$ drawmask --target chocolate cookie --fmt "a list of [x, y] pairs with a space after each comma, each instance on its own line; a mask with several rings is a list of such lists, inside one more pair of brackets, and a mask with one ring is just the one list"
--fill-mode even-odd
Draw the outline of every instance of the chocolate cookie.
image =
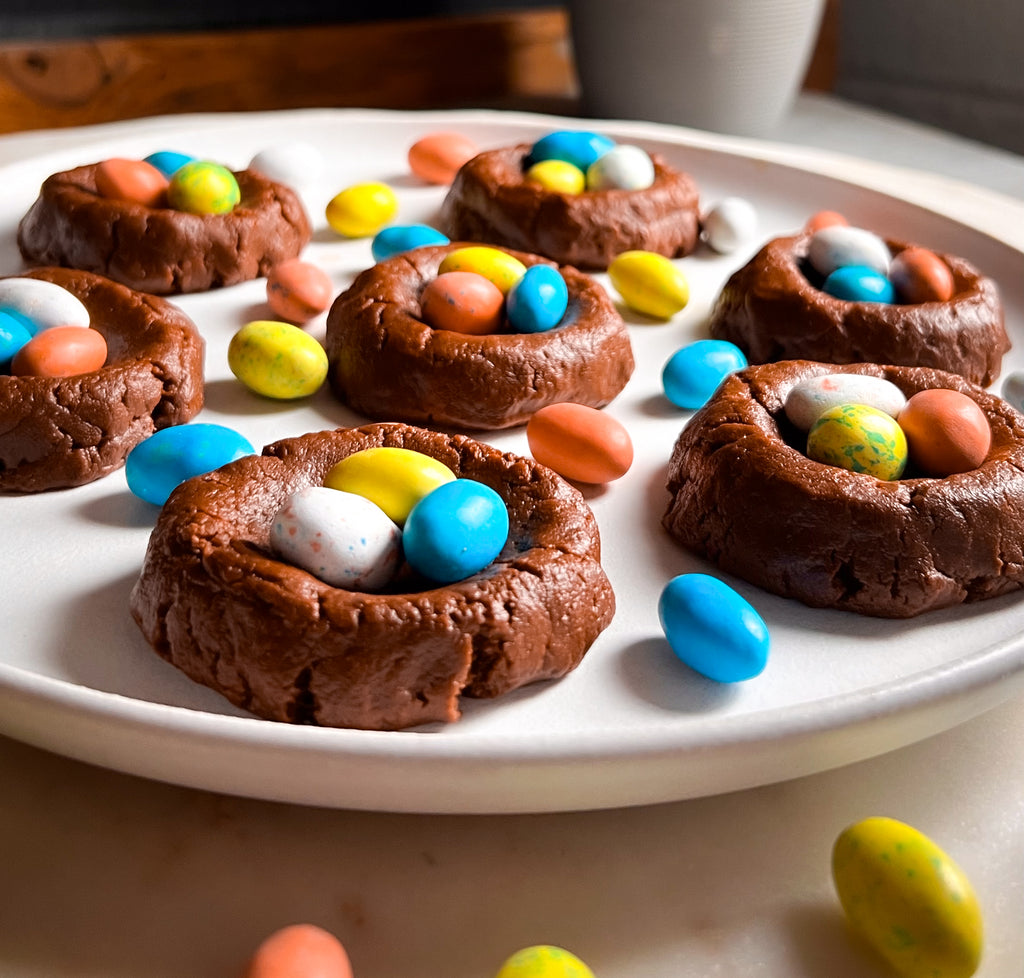
[[[635, 368], [627, 327], [603, 288], [591, 278], [568, 266], [560, 269], [569, 291], [569, 308], [561, 325], [547, 332], [470, 335], [432, 328], [421, 319], [420, 295], [446, 255], [464, 244], [418, 248], [380, 263], [360, 274], [349, 289], [336, 299], [328, 315], [326, 341], [332, 389], [352, 409], [370, 418], [476, 430], [498, 429], [525, 423], [538, 409], [554, 402], [572, 401], [596, 408], [607, 404], [622, 390]], [[538, 256], [509, 251], [527, 266], [543, 262]]]
[[[1003, 356], [1011, 347], [1004, 326], [1002, 305], [995, 284], [962, 258], [944, 254], [939, 256], [952, 271], [955, 291], [950, 301], [907, 304], [844, 301], [820, 290], [821, 280], [807, 262], [810, 235], [804, 234], [770, 240], [752, 259], [729, 278], [716, 301], [709, 324], [712, 337], [739, 345], [752, 364], [791, 359], [805, 359], [842, 364], [863, 362], [930, 367], [955, 373], [986, 387], [998, 376]], [[897, 240], [886, 240], [894, 255], [911, 246]]]
[[203, 407], [203, 342], [191, 319], [164, 300], [141, 294], [92, 273], [47, 267], [25, 275], [55, 283], [76, 295], [90, 312], [91, 324], [105, 338], [109, 352], [104, 366], [93, 373], [63, 378], [0, 375], [0, 492], [32, 492], [80, 485], [96, 480], [121, 466], [130, 450], [158, 429], [188, 421]]
[[18, 246], [28, 264], [57, 265], [96, 272], [137, 290], [160, 295], [199, 292], [264, 276], [272, 265], [297, 255], [312, 237], [309, 221], [296, 192], [249, 169], [235, 173], [242, 200], [230, 213], [197, 215], [165, 207], [159, 208], [99, 195], [96, 186], [97, 163], [54, 174], [43, 182], [40, 194], [18, 226]]
[[[601, 565], [597, 523], [579, 492], [542, 466], [458, 435], [451, 436], [402, 425], [379, 424], [310, 434], [282, 441], [178, 487], [163, 508], [150, 541], [142, 573], [131, 595], [131, 612], [155, 650], [195, 680], [221, 692], [230, 702], [270, 720], [367, 729], [399, 729], [429, 722], [458, 720], [460, 696], [495, 697], [533, 681], [559, 677], [573, 669], [614, 615], [614, 596]], [[333, 588], [303, 570], [275, 558], [268, 547], [272, 519], [291, 492], [322, 482], [330, 467], [351, 453], [382, 445], [407, 448], [436, 457], [460, 476], [488, 484], [505, 500], [511, 529], [506, 546], [493, 565], [461, 582], [441, 587], [406, 576], [388, 593], [362, 593]]]
[[[729, 572], [769, 591], [818, 607], [837, 608], [885, 618], [908, 618], [937, 608], [994, 597], [1024, 586], [1024, 417], [1003, 401], [958, 376], [933, 369], [864, 364], [838, 367], [803, 360], [751, 367], [729, 378], [679, 435], [669, 466], [668, 488], [672, 498], [663, 521], [668, 532], [688, 548]], [[980, 405], [992, 429], [992, 444], [986, 460], [975, 470], [942, 478], [911, 477], [889, 482], [810, 460], [802, 451], [804, 435], [788, 425], [782, 408], [787, 394], [797, 382], [820, 373], [862, 373], [890, 380], [908, 396], [930, 387], [964, 392]]]
[[451, 238], [491, 243], [545, 256], [558, 263], [586, 269], [606, 269], [616, 254], [635, 249], [650, 251], [670, 257], [684, 256], [695, 248], [699, 235], [698, 191], [691, 177], [668, 166], [660, 156], [652, 154], [656, 180], [649, 189], [587, 191], [577, 195], [553, 192], [525, 179], [526, 162], [532, 146], [528, 144], [481, 153], [460, 168], [441, 207], [441, 227]]

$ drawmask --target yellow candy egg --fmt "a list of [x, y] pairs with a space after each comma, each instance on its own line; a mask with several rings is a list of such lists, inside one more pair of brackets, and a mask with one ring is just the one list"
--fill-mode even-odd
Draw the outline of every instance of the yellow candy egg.
[[496, 978], [594, 978], [593, 973], [587, 965], [570, 952], [560, 947], [551, 945], [537, 945], [524, 948], [516, 952], [505, 961], [497, 973]]
[[402, 525], [417, 502], [436, 488], [455, 479], [454, 473], [445, 465], [433, 457], [408, 449], [384, 446], [362, 450], [341, 460], [328, 471], [324, 484], [330, 488], [362, 496], [375, 503], [395, 523]]
[[571, 163], [557, 159], [550, 159], [538, 162], [529, 167], [525, 175], [527, 181], [538, 184], [549, 191], [573, 195], [582, 193], [585, 188], [586, 180], [584, 172]]
[[356, 238], [373, 236], [394, 219], [398, 209], [398, 202], [394, 191], [384, 183], [369, 182], [351, 186], [343, 190], [332, 198], [326, 208], [326, 219], [333, 230], [346, 237]]
[[839, 900], [851, 927], [875, 948], [903, 978], [968, 978], [976, 971], [982, 954], [983, 922], [975, 893], [964, 873], [939, 846], [913, 827], [891, 818], [871, 817], [846, 828], [835, 842], [832, 857], [832, 876]]
[[879, 409], [863, 404], [841, 404], [824, 411], [813, 424], [808, 434], [807, 455], [816, 461], [870, 475], [882, 480], [897, 480], [903, 474], [908, 458], [908, 445], [903, 431], [895, 419]]
[[505, 296], [526, 272], [526, 266], [516, 258], [498, 249], [485, 246], [471, 246], [450, 252], [441, 263], [438, 274], [454, 271], [465, 271], [474, 272], [489, 279]]
[[637, 311], [658, 319], [668, 319], [685, 307], [689, 301], [689, 285], [685, 274], [665, 256], [651, 252], [635, 250], [621, 253], [609, 264], [608, 273], [612, 284], [619, 293], [626, 305]]
[[233, 336], [228, 348], [228, 364], [235, 377], [253, 391], [269, 398], [287, 400], [309, 396], [318, 390], [326, 378], [328, 367], [328, 359], [324, 348], [311, 336], [296, 326], [287, 323], [271, 321], [254, 321], [245, 325]]
[[199, 215], [223, 214], [231, 212], [240, 201], [240, 189], [234, 174], [224, 166], [207, 161], [193, 160], [178, 169], [172, 176], [167, 189], [167, 199], [171, 208]]

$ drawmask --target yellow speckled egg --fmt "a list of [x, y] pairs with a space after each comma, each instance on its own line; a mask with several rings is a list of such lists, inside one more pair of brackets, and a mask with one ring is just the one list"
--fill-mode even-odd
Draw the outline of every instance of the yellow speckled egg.
[[489, 279], [505, 296], [526, 272], [526, 266], [516, 258], [498, 249], [485, 246], [472, 246], [451, 251], [442, 261], [439, 268], [439, 274], [454, 271], [465, 271], [474, 272]]
[[906, 467], [909, 448], [904, 433], [895, 419], [879, 409], [862, 404], [842, 404], [828, 409], [819, 416], [808, 433], [807, 455], [814, 460], [885, 480], [898, 480]]
[[983, 941], [983, 922], [975, 893], [964, 873], [942, 849], [915, 828], [889, 817], [870, 817], [845, 829], [835, 842], [832, 857], [832, 876], [839, 899], [851, 927], [881, 954], [903, 978], [970, 978], [980, 963]]
[[539, 185], [549, 191], [573, 195], [582, 193], [586, 185], [586, 177], [583, 171], [571, 163], [558, 159], [550, 159], [537, 162], [528, 168], [525, 175], [526, 180]]
[[393, 220], [398, 210], [398, 200], [393, 190], [385, 184], [377, 182], [369, 182], [350, 186], [334, 196], [326, 206], [326, 218], [330, 227], [340, 235], [351, 238], [357, 238], [373, 236]]
[[171, 178], [167, 190], [167, 201], [172, 208], [199, 215], [230, 213], [240, 201], [240, 189], [234, 174], [224, 166], [209, 161], [195, 160], [179, 168]]
[[384, 446], [357, 452], [341, 460], [330, 469], [325, 478], [325, 486], [364, 497], [375, 503], [395, 523], [402, 525], [417, 502], [436, 488], [455, 479], [454, 473], [440, 461], [428, 455], [408, 449]]
[[248, 323], [233, 336], [228, 348], [228, 364], [235, 377], [255, 392], [273, 399], [287, 400], [305, 397], [315, 393], [327, 378], [328, 362], [325, 350], [314, 338], [296, 326], [281, 322], [261, 320]]
[[496, 978], [594, 978], [593, 973], [589, 967], [572, 953], [560, 947], [551, 945], [535, 945], [518, 950], [506, 960], [497, 973]]
[[648, 251], [634, 250], [621, 253], [613, 259], [608, 269], [609, 279], [628, 307], [655, 318], [667, 320], [686, 306], [689, 301], [689, 284], [683, 271], [662, 255]]

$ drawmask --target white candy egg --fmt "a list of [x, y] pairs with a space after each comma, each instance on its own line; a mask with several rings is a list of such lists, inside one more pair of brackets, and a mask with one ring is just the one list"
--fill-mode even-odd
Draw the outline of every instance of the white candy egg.
[[891, 259], [891, 252], [883, 239], [873, 233], [862, 228], [834, 225], [818, 230], [809, 241], [808, 259], [815, 270], [826, 277], [838, 268], [846, 266], [865, 266], [883, 275], [887, 275]]
[[753, 205], [746, 199], [737, 197], [730, 197], [724, 199], [712, 207], [703, 217], [703, 234], [705, 240], [711, 248], [722, 254], [729, 254], [754, 237], [758, 224], [757, 213]]
[[249, 168], [256, 170], [272, 180], [294, 187], [314, 182], [322, 176], [325, 170], [326, 163], [323, 155], [317, 147], [307, 142], [299, 141], [266, 148], [255, 155], [249, 164]]
[[806, 378], [799, 382], [789, 391], [784, 406], [786, 417], [801, 430], [808, 431], [821, 414], [834, 407], [845, 404], [858, 404], [870, 406], [896, 418], [908, 401], [901, 390], [892, 383], [882, 378], [868, 375], [836, 373]]
[[52, 282], [24, 277], [0, 279], [0, 308], [12, 309], [31, 320], [37, 332], [57, 326], [77, 326], [86, 328], [90, 327], [90, 315], [84, 304], [71, 292]]
[[591, 190], [609, 190], [613, 189], [636, 190], [646, 189], [655, 182], [655, 168], [650, 156], [640, 147], [627, 144], [620, 144], [613, 147], [591, 164], [586, 172], [586, 189]]

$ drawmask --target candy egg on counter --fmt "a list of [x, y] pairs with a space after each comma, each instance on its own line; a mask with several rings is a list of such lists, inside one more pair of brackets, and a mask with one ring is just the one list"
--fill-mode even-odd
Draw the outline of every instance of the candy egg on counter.
[[228, 364], [235, 377], [251, 390], [269, 398], [287, 400], [310, 396], [320, 388], [327, 376], [328, 362], [326, 351], [316, 339], [292, 324], [273, 321], [260, 320], [248, 323], [235, 333], [228, 346]]
[[145, 157], [144, 161], [154, 167], [169, 179], [184, 165], [194, 161], [194, 157], [185, 153], [164, 150], [152, 153]]
[[171, 208], [198, 215], [229, 214], [240, 201], [240, 189], [234, 174], [224, 166], [209, 161], [195, 160], [179, 168], [171, 178], [167, 190], [167, 201]]
[[560, 272], [553, 266], [538, 264], [527, 269], [521, 278], [511, 288], [506, 298], [506, 316], [510, 325], [518, 332], [529, 333], [547, 332], [560, 324], [568, 308], [568, 288]]
[[253, 447], [239, 432], [221, 425], [206, 423], [190, 423], [160, 429], [133, 449], [126, 458], [125, 473], [129, 489], [139, 498], [156, 505], [163, 505], [175, 487], [189, 478], [212, 471], [238, 458], [256, 453]]
[[451, 183], [459, 169], [479, 152], [478, 148], [472, 140], [461, 134], [450, 132], [436, 132], [425, 136], [418, 140], [409, 148], [407, 157], [409, 166], [414, 175], [428, 183], [442, 185]]
[[327, 473], [323, 484], [330, 488], [363, 496], [373, 502], [396, 524], [403, 525], [412, 509], [419, 501], [439, 486], [455, 480], [455, 475], [446, 465], [433, 457], [410, 449], [382, 446], [359, 451], [339, 461]]
[[49, 281], [25, 277], [0, 278], [0, 309], [19, 314], [23, 319], [23, 324], [34, 333], [56, 326], [71, 326], [88, 327], [90, 323], [90, 314], [79, 298], [69, 291]]
[[582, 960], [564, 948], [552, 945], [535, 945], [520, 949], [504, 961], [494, 978], [594, 978], [593, 972]]
[[363, 496], [323, 486], [310, 486], [289, 496], [270, 524], [270, 544], [275, 553], [286, 561], [304, 569], [331, 586], [351, 590], [370, 590], [382, 587], [392, 580], [401, 566], [402, 554], [402, 534], [400, 529], [375, 503]]
[[502, 328], [505, 298], [501, 291], [490, 279], [471, 271], [453, 271], [441, 273], [427, 283], [420, 296], [422, 318], [433, 328], [449, 330], [469, 335], [483, 335], [498, 332]]
[[838, 268], [851, 265], [867, 266], [882, 275], [887, 274], [892, 255], [885, 241], [873, 233], [864, 229], [841, 225], [832, 225], [817, 231], [811, 237], [808, 247], [808, 261], [818, 273], [826, 277]]
[[532, 145], [528, 160], [530, 164], [549, 159], [560, 159], [572, 164], [585, 173], [595, 161], [615, 146], [615, 142], [608, 137], [594, 132], [582, 130], [558, 130], [547, 134]]
[[17, 352], [31, 339], [32, 334], [21, 318], [0, 309], [0, 373], [6, 373], [10, 371], [11, 363]]
[[634, 450], [628, 431], [620, 422], [603, 411], [580, 404], [564, 402], [543, 407], [530, 418], [526, 430], [529, 446], [534, 459], [566, 478], [585, 483], [604, 484], [622, 477], [632, 465]]
[[756, 209], [748, 200], [738, 197], [729, 197], [713, 205], [702, 217], [702, 234], [704, 239], [713, 250], [721, 254], [730, 254], [754, 237], [757, 231], [758, 221]]
[[684, 272], [663, 255], [640, 250], [630, 250], [617, 255], [609, 265], [608, 274], [612, 284], [628, 307], [651, 317], [666, 320], [684, 308], [689, 302], [689, 285]]
[[548, 159], [532, 164], [525, 173], [525, 178], [528, 182], [535, 183], [548, 191], [572, 195], [581, 194], [586, 188], [586, 176], [577, 166], [564, 160]]
[[973, 399], [958, 391], [935, 388], [923, 390], [911, 396], [897, 418], [906, 438], [910, 459], [918, 469], [930, 476], [943, 477], [975, 469], [983, 463], [991, 446], [991, 428], [983, 411]]
[[385, 184], [378, 182], [365, 182], [347, 187], [332, 198], [326, 206], [325, 215], [329, 226], [340, 235], [350, 238], [370, 237], [376, 234], [393, 219], [398, 209], [398, 200], [393, 190]]
[[747, 366], [746, 357], [737, 346], [727, 341], [709, 339], [696, 341], [683, 347], [671, 356], [663, 368], [662, 382], [665, 395], [675, 406], [685, 409], [697, 409], [707, 401], [726, 377]]
[[887, 277], [874, 269], [861, 265], [847, 265], [836, 269], [827, 276], [821, 290], [834, 297], [845, 301], [891, 303], [895, 301], [895, 290]]
[[295, 324], [305, 323], [327, 309], [331, 302], [334, 290], [330, 277], [319, 266], [294, 258], [275, 264], [267, 273], [266, 286], [268, 304], [273, 312], [282, 319]]
[[897, 301], [904, 303], [945, 302], [953, 296], [955, 286], [952, 273], [948, 265], [935, 253], [920, 247], [910, 247], [898, 253], [892, 260], [888, 276], [895, 290]]
[[322, 153], [315, 145], [304, 141], [294, 141], [268, 147], [255, 154], [249, 164], [249, 168], [259, 172], [270, 179], [291, 186], [298, 186], [316, 181], [322, 176], [326, 168], [326, 162]]
[[674, 577], [662, 591], [658, 606], [660, 622], [674, 654], [689, 667], [710, 679], [725, 683], [746, 681], [759, 675], [767, 664], [770, 642], [767, 626], [755, 609], [737, 592], [719, 579], [704, 574], [690, 573]]
[[889, 817], [869, 817], [846, 828], [834, 843], [831, 862], [832, 880], [849, 925], [904, 978], [971, 978], [980, 964], [983, 945], [983, 919], [974, 889], [961, 868], [933, 841], [917, 829]]
[[32, 337], [14, 354], [10, 368], [12, 375], [37, 376], [54, 378], [75, 376], [99, 370], [107, 359], [107, 345], [104, 336], [96, 330], [77, 326], [57, 326], [38, 333]]
[[595, 160], [586, 171], [586, 189], [596, 191], [619, 189], [631, 191], [645, 189], [653, 185], [655, 178], [655, 168], [649, 154], [640, 147], [629, 144], [620, 144], [614, 146]]
[[507, 294], [512, 287], [526, 273], [526, 266], [513, 256], [498, 249], [485, 246], [468, 246], [451, 252], [445, 256], [439, 267], [439, 274], [454, 271], [472, 271], [488, 279], [499, 288], [503, 295]]
[[804, 230], [808, 232], [813, 233], [826, 227], [839, 226], [849, 226], [849, 222], [845, 216], [838, 212], [831, 210], [823, 210], [817, 212], [810, 217], [805, 224]]
[[419, 247], [449, 244], [449, 238], [441, 232], [425, 224], [413, 224], [409, 225], [393, 225], [384, 228], [377, 233], [371, 244], [371, 254], [375, 262], [380, 262], [396, 255]]
[[868, 405], [844, 404], [826, 410], [816, 420], [808, 433], [807, 454], [813, 460], [873, 476], [881, 480], [897, 480], [903, 474], [908, 458], [907, 442], [903, 430], [893, 417]]
[[507, 508], [502, 498], [491, 488], [474, 480], [456, 479], [437, 487], [414, 506], [405, 523], [403, 540], [406, 559], [415, 570], [429, 579], [441, 584], [453, 583], [464, 579], [488, 566], [500, 553], [508, 537], [509, 523]]
[[247, 965], [242, 978], [352, 978], [353, 973], [349, 957], [340, 941], [327, 931], [312, 924], [293, 924], [271, 934], [259, 945]]
[[1018, 411], [1024, 411], [1024, 371], [1017, 370], [1007, 375], [1002, 384], [1002, 397]]
[[908, 401], [897, 386], [884, 378], [858, 374], [834, 373], [806, 378], [795, 385], [789, 392], [784, 403], [784, 412], [789, 421], [802, 431], [809, 431], [813, 424], [824, 411], [843, 404], [853, 403], [869, 405], [897, 419]]
[[157, 207], [163, 205], [169, 184], [168, 178], [156, 167], [146, 161], [118, 158], [112, 158], [100, 162], [95, 169], [96, 186], [100, 195], [108, 198], [136, 202], [149, 207]]

